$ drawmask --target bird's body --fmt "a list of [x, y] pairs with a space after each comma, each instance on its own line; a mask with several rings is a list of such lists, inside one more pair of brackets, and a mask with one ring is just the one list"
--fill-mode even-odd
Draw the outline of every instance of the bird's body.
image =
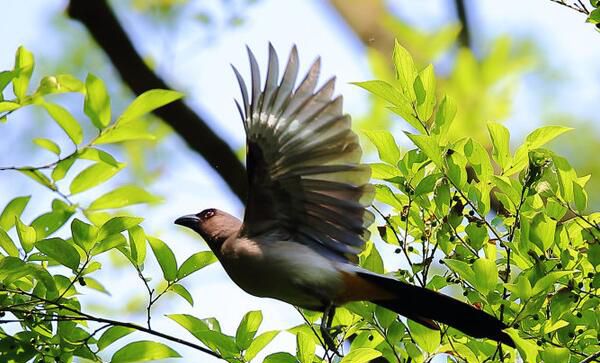
[[270, 46], [269, 63], [265, 85], [262, 91], [258, 67], [253, 55], [249, 51], [252, 75], [251, 99], [239, 71], [234, 69], [242, 91], [243, 105], [238, 105], [247, 136], [247, 159], [249, 194], [243, 221], [215, 208], [179, 218], [176, 223], [192, 228], [204, 238], [233, 281], [246, 292], [256, 296], [273, 298], [304, 308], [326, 312], [323, 321], [329, 324], [335, 307], [353, 301], [371, 301], [433, 329], [439, 329], [435, 322], [445, 323], [475, 337], [485, 337], [510, 345], [515, 344], [503, 330], [507, 326], [494, 317], [470, 305], [434, 291], [408, 284], [385, 275], [376, 274], [357, 266], [357, 257], [370, 235], [368, 229], [375, 217], [367, 209], [374, 197], [373, 187], [369, 184], [370, 168], [360, 163], [361, 151], [356, 134], [350, 130], [350, 117], [343, 114], [341, 97], [332, 98], [333, 78], [315, 91], [320, 65], [318, 59], [298, 87], [294, 86], [298, 71], [298, 57], [294, 47], [282, 77], [278, 82], [278, 58]]

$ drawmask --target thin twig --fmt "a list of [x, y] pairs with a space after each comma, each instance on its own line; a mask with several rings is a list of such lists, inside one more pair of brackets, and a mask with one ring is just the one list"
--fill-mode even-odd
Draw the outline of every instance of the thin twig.
[[190, 347], [220, 359], [224, 359], [220, 354], [209, 349], [188, 341], [163, 333], [134, 323], [124, 322], [92, 315], [78, 310], [58, 302], [46, 299], [25, 291], [19, 290], [5, 289], [0, 289], [1, 291], [28, 296], [39, 300], [78, 315], [76, 316], [66, 316], [75, 320], [79, 319], [80, 320], [93, 321], [112, 325], [113, 326], [120, 326], [130, 328], [180, 344]]

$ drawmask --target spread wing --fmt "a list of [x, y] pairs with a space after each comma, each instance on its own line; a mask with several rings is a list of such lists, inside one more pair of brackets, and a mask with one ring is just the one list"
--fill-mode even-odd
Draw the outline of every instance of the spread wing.
[[335, 79], [330, 79], [320, 89], [315, 90], [320, 68], [320, 59], [316, 60], [301, 83], [295, 87], [298, 70], [298, 56], [296, 47], [293, 48], [280, 82], [278, 57], [270, 44], [268, 67], [265, 84], [262, 90], [258, 64], [252, 52], [248, 48], [251, 70], [251, 99], [239, 71], [233, 67], [242, 92], [243, 106], [236, 102], [244, 123], [247, 139], [247, 164], [249, 184], [249, 193], [245, 215], [243, 233], [248, 236], [254, 236], [274, 228], [292, 236], [294, 240], [313, 245], [320, 245], [353, 261], [369, 236], [367, 228], [374, 220], [373, 214], [365, 208], [373, 201], [374, 191], [369, 183], [370, 167], [360, 164], [361, 150], [357, 136], [351, 129], [351, 116], [342, 113], [342, 96], [332, 98]]

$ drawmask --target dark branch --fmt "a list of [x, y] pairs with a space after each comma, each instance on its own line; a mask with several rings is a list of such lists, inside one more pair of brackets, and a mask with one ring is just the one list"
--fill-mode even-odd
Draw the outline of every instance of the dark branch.
[[[105, 0], [71, 0], [68, 9], [68, 13], [70, 17], [81, 22], [88, 30], [98, 44], [105, 52], [125, 83], [137, 95], [151, 89], [169, 89], [168, 85], [147, 66], [137, 52], [123, 28]], [[155, 114], [172, 127], [186, 142], [189, 147], [199, 153], [223, 179], [231, 189], [242, 201], [246, 201], [247, 187], [244, 167], [228, 145], [208, 127], [204, 119], [195, 113], [181, 101], [176, 101], [155, 111]]]
[[458, 18], [461, 23], [462, 27], [461, 31], [459, 35], [459, 41], [462, 46], [469, 48], [471, 47], [471, 39], [469, 23], [467, 14], [467, 10], [465, 5], [464, 0], [454, 0]]

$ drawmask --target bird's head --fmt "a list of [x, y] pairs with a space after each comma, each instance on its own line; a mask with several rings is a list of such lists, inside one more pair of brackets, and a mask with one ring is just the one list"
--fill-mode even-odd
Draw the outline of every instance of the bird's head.
[[241, 221], [235, 217], [221, 210], [212, 208], [203, 210], [199, 213], [186, 215], [176, 219], [174, 223], [183, 226], [190, 228], [202, 236], [209, 246], [214, 252], [229, 237], [238, 233], [241, 226]]

